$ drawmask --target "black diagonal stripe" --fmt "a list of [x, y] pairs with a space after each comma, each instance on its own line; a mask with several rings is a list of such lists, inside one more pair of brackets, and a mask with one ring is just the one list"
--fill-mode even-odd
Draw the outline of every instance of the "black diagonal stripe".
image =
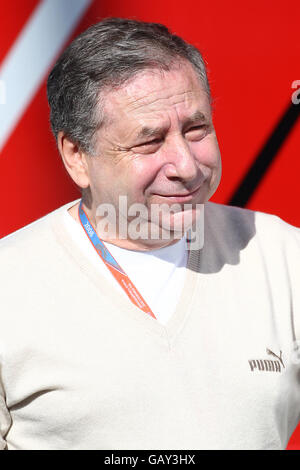
[[296, 105], [292, 103], [287, 109], [276, 126], [252, 165], [238, 187], [229, 200], [227, 204], [242, 207], [246, 206], [246, 205], [260, 183], [285, 140], [288, 136], [296, 122], [300, 114], [300, 103]]

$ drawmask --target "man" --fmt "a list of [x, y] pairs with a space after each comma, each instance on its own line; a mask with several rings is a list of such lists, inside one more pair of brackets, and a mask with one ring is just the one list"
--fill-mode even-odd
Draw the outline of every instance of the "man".
[[1, 247], [1, 372], [0, 415], [1, 447], [11, 449], [284, 449], [299, 420], [300, 404], [298, 343], [300, 332], [300, 231], [274, 216], [208, 202], [218, 186], [221, 172], [220, 154], [212, 120], [209, 89], [202, 57], [196, 49], [168, 31], [164, 26], [122, 19], [108, 19], [93, 26], [75, 39], [58, 60], [48, 78], [48, 95], [51, 111], [51, 123], [61, 157], [72, 179], [82, 190], [82, 201], [74, 201], [3, 240]]

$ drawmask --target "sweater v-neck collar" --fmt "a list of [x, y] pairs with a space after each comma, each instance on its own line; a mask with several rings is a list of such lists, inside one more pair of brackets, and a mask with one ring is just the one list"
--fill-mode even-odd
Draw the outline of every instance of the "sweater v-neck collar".
[[159, 336], [166, 341], [169, 348], [171, 348], [172, 344], [184, 326], [191, 313], [194, 296], [198, 292], [200, 275], [199, 274], [200, 250], [190, 250], [187, 265], [187, 271], [183, 288], [174, 313], [165, 325], [161, 324], [155, 319], [143, 312], [119, 292], [117, 288], [106, 279], [87, 258], [74, 241], [70, 237], [64, 225], [63, 219], [64, 215], [64, 211], [76, 204], [76, 200], [61, 207], [53, 213], [51, 226], [56, 236], [57, 241], [62, 245], [69, 255], [78, 266], [89, 278], [97, 288], [100, 294], [108, 298], [124, 315], [128, 315], [144, 326], [146, 330]]

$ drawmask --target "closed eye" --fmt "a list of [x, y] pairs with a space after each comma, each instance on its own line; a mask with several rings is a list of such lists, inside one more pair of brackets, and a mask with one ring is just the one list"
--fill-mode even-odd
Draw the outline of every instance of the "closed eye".
[[154, 153], [159, 147], [163, 140], [162, 138], [158, 138], [143, 142], [132, 147], [131, 149], [133, 152], [140, 153]]
[[205, 124], [197, 126], [194, 126], [186, 130], [185, 133], [186, 137], [190, 140], [195, 141], [200, 140], [207, 135], [209, 127]]
[[148, 141], [142, 143], [135, 146], [135, 147], [139, 147], [144, 145], [148, 145], [157, 144], [161, 142], [163, 140], [159, 138], [158, 138], [156, 139], [155, 139]]
[[206, 128], [207, 126], [203, 124], [203, 125], [194, 126], [190, 128], [187, 130], [185, 131], [188, 132], [196, 130], [202, 130]]

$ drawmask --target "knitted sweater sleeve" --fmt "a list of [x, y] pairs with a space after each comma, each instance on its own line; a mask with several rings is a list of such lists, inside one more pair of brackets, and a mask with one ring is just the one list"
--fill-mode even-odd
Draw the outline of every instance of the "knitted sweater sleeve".
[[11, 419], [10, 414], [7, 408], [5, 398], [5, 394], [2, 382], [1, 375], [1, 361], [0, 364], [0, 450], [5, 450], [6, 448], [6, 442], [5, 437], [11, 425]]
[[292, 287], [292, 299], [293, 317], [295, 337], [295, 353], [297, 356], [297, 363], [300, 364], [300, 228], [293, 227], [291, 231], [291, 236], [288, 242], [287, 247], [287, 257], [289, 265], [290, 280]]

